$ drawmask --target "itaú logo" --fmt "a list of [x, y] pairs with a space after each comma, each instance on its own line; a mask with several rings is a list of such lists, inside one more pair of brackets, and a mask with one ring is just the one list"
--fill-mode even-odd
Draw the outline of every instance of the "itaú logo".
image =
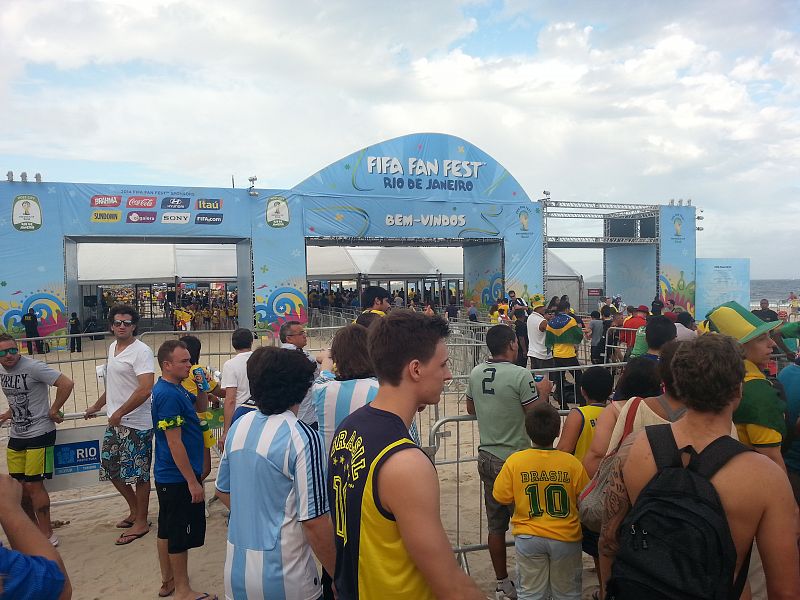
[[189, 213], [183, 212], [185, 213], [166, 213], [162, 214], [161, 223], [185, 224], [189, 223], [190, 217]]

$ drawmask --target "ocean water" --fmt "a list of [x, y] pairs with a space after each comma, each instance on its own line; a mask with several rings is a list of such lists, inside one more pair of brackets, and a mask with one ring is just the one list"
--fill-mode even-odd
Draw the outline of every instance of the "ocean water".
[[766, 298], [770, 300], [771, 305], [779, 304], [786, 305], [790, 292], [794, 292], [800, 296], [800, 279], [752, 279], [750, 287], [751, 287], [750, 294], [751, 304], [758, 304], [761, 298]]

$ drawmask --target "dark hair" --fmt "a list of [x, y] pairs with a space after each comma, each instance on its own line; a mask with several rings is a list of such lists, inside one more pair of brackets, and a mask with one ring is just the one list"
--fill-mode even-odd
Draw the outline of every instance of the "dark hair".
[[661, 382], [657, 371], [656, 362], [648, 358], [642, 357], [637, 357], [629, 360], [618, 382], [616, 392], [617, 397], [624, 399], [628, 399], [635, 396], [644, 397], [658, 396], [660, 393]]
[[489, 311], [490, 313], [500, 310], [498, 309], [498, 305], [496, 302], [489, 307]]
[[293, 320], [282, 323], [279, 329], [279, 338], [282, 343], [286, 343], [287, 336], [290, 334], [291, 327], [298, 325], [303, 325], [298, 321]]
[[548, 309], [557, 307], [557, 306], [559, 302], [559, 297], [557, 296], [553, 296], [549, 302], [547, 306]]
[[566, 313], [570, 311], [570, 304], [568, 300], [562, 300], [558, 302], [557, 308], [558, 312], [561, 312]]
[[199, 358], [201, 350], [202, 345], [200, 340], [196, 337], [192, 335], [186, 335], [179, 338], [185, 345], [189, 351], [191, 359], [193, 365], [199, 363]]
[[596, 403], [606, 402], [611, 394], [613, 389], [614, 380], [613, 376], [609, 370], [600, 366], [592, 366], [584, 371], [581, 377], [580, 387], [585, 393], [589, 400]]
[[715, 335], [703, 335], [693, 340], [683, 342], [676, 351], [671, 364], [674, 382], [682, 402], [690, 409], [705, 413], [719, 413], [735, 399], [740, 398], [745, 371], [741, 345], [734, 339], [728, 336], [717, 334]]
[[590, 317], [594, 319], [598, 319], [602, 316], [601, 315], [599, 311], [595, 310], [590, 313]]
[[311, 386], [316, 367], [301, 350], [293, 350], [274, 347], [262, 347], [255, 350], [246, 363], [251, 396], [258, 409], [265, 415], [280, 414], [302, 401]]
[[368, 310], [359, 315], [355, 320], [355, 323], [368, 329], [376, 319], [380, 319], [383, 317], [379, 314]]
[[515, 291], [513, 290], [509, 290], [508, 292], [509, 296], [513, 294], [516, 295]]
[[163, 368], [163, 363], [168, 360], [170, 360], [174, 351], [178, 348], [188, 349], [186, 345], [182, 340], [171, 339], [162, 343], [157, 352], [157, 359], [159, 367]]
[[244, 328], [240, 328], [235, 330], [231, 336], [231, 344], [234, 349], [241, 350], [252, 348], [254, 338], [253, 333], [248, 329]]
[[515, 332], [512, 328], [504, 324], [499, 324], [493, 326], [486, 331], [486, 344], [492, 356], [497, 356], [506, 352], [513, 341], [517, 339]]
[[368, 286], [363, 293], [362, 298], [362, 307], [366, 309], [372, 308], [376, 299], [381, 300], [390, 298], [387, 290], [379, 286]]
[[0, 342], [11, 341], [15, 342], [16, 344], [16, 341], [14, 337], [7, 333], [0, 333]]
[[110, 325], [118, 314], [127, 314], [131, 316], [131, 319], [136, 326], [140, 319], [140, 314], [132, 305], [126, 304], [116, 304], [110, 308], [108, 315], [108, 321]]
[[676, 399], [680, 399], [680, 395], [676, 387], [674, 381], [674, 376], [672, 366], [672, 360], [677, 350], [683, 342], [677, 340], [673, 340], [666, 343], [661, 349], [657, 369], [665, 390], [669, 395]]
[[647, 342], [648, 348], [659, 350], [664, 344], [676, 338], [677, 332], [675, 325], [668, 317], [661, 315], [654, 315], [648, 319], [645, 330], [645, 337]]
[[555, 438], [560, 434], [561, 422], [558, 411], [553, 406], [546, 402], [537, 405], [525, 416], [525, 428], [528, 435], [531, 440], [536, 446], [545, 447], [551, 447]]
[[430, 361], [436, 351], [437, 344], [449, 335], [449, 325], [445, 319], [436, 315], [430, 316], [410, 310], [394, 310], [385, 318], [380, 319], [369, 329], [368, 342], [368, 351], [376, 374], [380, 382], [396, 386], [402, 382], [404, 368], [414, 359], [424, 363]]
[[362, 379], [374, 376], [374, 370], [369, 358], [367, 345], [368, 333], [367, 328], [358, 324], [350, 324], [339, 330], [333, 338], [330, 350], [331, 357], [336, 366], [337, 379], [342, 380]]
[[676, 322], [681, 324], [688, 328], [691, 326], [694, 321], [694, 319], [689, 312], [683, 311], [678, 313], [676, 318]]

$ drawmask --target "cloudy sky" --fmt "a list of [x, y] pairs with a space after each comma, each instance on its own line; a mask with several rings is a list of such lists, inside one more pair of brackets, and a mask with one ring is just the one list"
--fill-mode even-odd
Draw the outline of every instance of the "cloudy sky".
[[[233, 174], [240, 187], [255, 173], [260, 187], [287, 188], [357, 148], [411, 132], [433, 131], [462, 136], [500, 161], [535, 199], [548, 189], [553, 199], [653, 203], [688, 197], [704, 210], [704, 231], [698, 234], [699, 257], [750, 256], [753, 278], [796, 277], [800, 205], [800, 2], [775, 0], [633, 1], [380, 1], [176, 0], [1, 0], [0, 17], [0, 170], [41, 172], [46, 180], [227, 186]], [[600, 252], [573, 251], [564, 254], [588, 277], [600, 272]], [[550, 231], [599, 234], [592, 223], [568, 221]]]

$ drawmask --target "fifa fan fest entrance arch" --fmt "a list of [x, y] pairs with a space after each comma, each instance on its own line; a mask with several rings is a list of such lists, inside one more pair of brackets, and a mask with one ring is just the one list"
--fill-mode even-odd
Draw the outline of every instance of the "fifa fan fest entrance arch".
[[[242, 325], [252, 322], [258, 328], [274, 328], [287, 318], [307, 319], [306, 245], [395, 245], [424, 246], [457, 245], [463, 247], [465, 298], [486, 305], [511, 288], [528, 301], [544, 294], [545, 202], [533, 201], [510, 173], [488, 154], [461, 138], [442, 134], [411, 134], [364, 148], [337, 161], [288, 190], [210, 188], [104, 184], [3, 182], [0, 186], [0, 248], [5, 259], [0, 281], [0, 328], [21, 336], [21, 317], [32, 307], [40, 319], [40, 335], [65, 334], [70, 311], [81, 313], [83, 301], [77, 279], [77, 244], [90, 242], [207, 243], [234, 243], [237, 249], [239, 320]], [[618, 229], [614, 246], [607, 251], [607, 291], [619, 293], [631, 301], [644, 302], [660, 289], [672, 298], [663, 281], [684, 291], [682, 303], [689, 311], [694, 309], [695, 249], [694, 207], [662, 206], [639, 218], [617, 212], [607, 215], [607, 228]], [[125, 263], [114, 266], [123, 275]]]

